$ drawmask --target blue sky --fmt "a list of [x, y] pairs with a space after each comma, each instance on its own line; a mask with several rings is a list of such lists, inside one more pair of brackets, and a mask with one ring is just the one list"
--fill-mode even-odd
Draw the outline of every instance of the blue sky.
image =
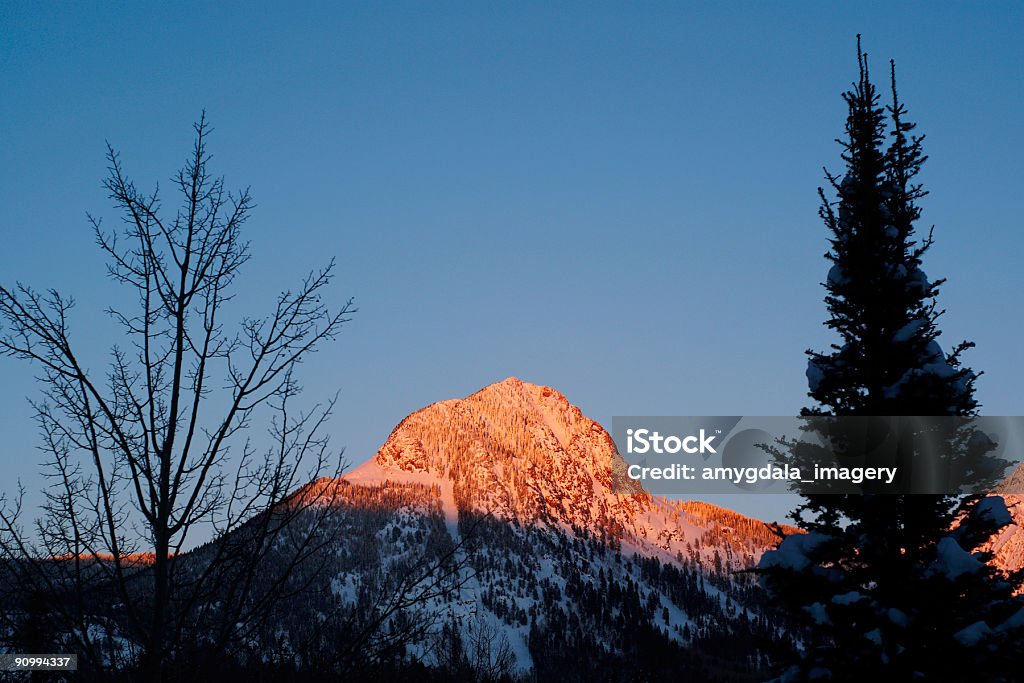
[[[927, 139], [925, 225], [936, 224], [936, 243], [924, 268], [933, 277], [949, 277], [941, 298], [945, 344], [967, 337], [979, 343], [969, 361], [985, 373], [978, 390], [987, 414], [1022, 414], [1021, 227], [1018, 189], [1024, 107], [1024, 7], [1018, 3], [375, 3], [275, 4], [5, 3], [0, 11], [0, 281], [57, 287], [79, 299], [75, 329], [95, 368], [101, 367], [111, 328], [101, 312], [115, 295], [85, 221], [85, 211], [113, 218], [102, 188], [105, 139], [122, 152], [125, 166], [142, 187], [167, 181], [189, 150], [192, 122], [205, 107], [214, 125], [214, 167], [234, 187], [251, 186], [258, 205], [248, 229], [253, 253], [236, 302], [239, 312], [261, 313], [274, 294], [334, 255], [340, 263], [336, 302], [354, 295], [361, 310], [339, 340], [305, 367], [308, 400], [342, 391], [333, 433], [354, 463], [370, 457], [401, 417], [433, 401], [463, 395], [511, 375], [557, 387], [590, 416], [608, 425], [615, 414], [791, 414], [805, 404], [804, 348], [827, 345], [822, 298], [826, 234], [815, 213], [822, 165], [836, 170], [844, 107], [839, 94], [855, 76], [854, 35], [861, 32], [876, 75], [884, 77], [890, 56], [897, 60], [903, 98]], [[36, 394], [30, 368], [0, 358], [0, 479], [9, 491], [16, 477], [38, 487], [36, 439], [25, 398]], [[749, 497], [717, 501], [766, 518], [784, 515], [785, 500]]]

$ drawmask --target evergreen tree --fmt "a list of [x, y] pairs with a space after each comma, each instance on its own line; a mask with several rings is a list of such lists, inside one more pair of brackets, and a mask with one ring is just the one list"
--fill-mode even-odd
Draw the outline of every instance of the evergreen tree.
[[[808, 533], [791, 536], [760, 562], [764, 583], [774, 597], [806, 627], [802, 657], [783, 675], [784, 680], [862, 681], [873, 675], [895, 680], [1012, 680], [1020, 650], [1021, 604], [1012, 595], [1019, 578], [1003, 578], [970, 551], [1010, 519], [1002, 500], [923, 494], [814, 494], [806, 495], [792, 517]], [[943, 280], [929, 280], [922, 269], [922, 258], [932, 245], [932, 233], [919, 239], [914, 228], [922, 212], [917, 202], [927, 194], [916, 180], [926, 157], [896, 91], [893, 67], [891, 105], [882, 108], [857, 36], [858, 81], [843, 95], [849, 111], [841, 145], [845, 174], [825, 175], [837, 198], [832, 202], [821, 188], [821, 217], [831, 233], [826, 301], [830, 316], [825, 324], [840, 337], [825, 354], [808, 350], [809, 395], [816, 403], [803, 414], [830, 416], [973, 416], [978, 406], [973, 390], [978, 374], [961, 364], [961, 354], [974, 345], [963, 341], [947, 355], [939, 345], [937, 295]]]

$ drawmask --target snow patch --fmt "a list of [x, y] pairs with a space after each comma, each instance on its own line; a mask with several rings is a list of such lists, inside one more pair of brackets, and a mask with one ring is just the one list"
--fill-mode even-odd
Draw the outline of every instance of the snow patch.
[[906, 342], [913, 338], [919, 331], [926, 326], [927, 320], [923, 318], [918, 318], [909, 322], [894, 333], [892, 338], [893, 342], [900, 343]]
[[1004, 499], [1000, 496], [988, 496], [979, 501], [975, 506], [972, 513], [978, 520], [991, 523], [1001, 528], [1012, 523], [1013, 519], [1007, 507]]
[[816, 602], [811, 605], [803, 607], [804, 611], [808, 612], [813, 620], [818, 624], [827, 624], [831, 623], [830, 617], [828, 615], [824, 604], [820, 602]]
[[825, 376], [825, 374], [816, 360], [812, 358], [808, 362], [807, 368], [805, 374], [808, 381], [809, 390], [812, 392], [817, 392]]
[[827, 284], [833, 287], [842, 286], [848, 284], [850, 281], [849, 277], [847, 276], [841, 266], [837, 264], [831, 267], [827, 276]]
[[992, 631], [988, 625], [983, 621], [977, 621], [954, 634], [954, 638], [962, 644], [966, 646], [974, 646], [990, 635]]
[[945, 537], [940, 539], [936, 547], [937, 555], [936, 559], [929, 569], [931, 573], [939, 573], [951, 579], [955, 579], [965, 574], [976, 573], [982, 569], [983, 563], [961, 547], [953, 537]]
[[850, 605], [867, 598], [863, 594], [857, 591], [851, 591], [846, 593], [833, 596], [831, 603], [839, 605]]
[[763, 568], [777, 567], [799, 571], [807, 569], [813, 562], [807, 555], [829, 538], [823, 534], [813, 532], [805, 534], [793, 534], [785, 538], [776, 549], [765, 552], [758, 567]]
[[910, 620], [907, 614], [901, 610], [896, 608], [889, 608], [886, 613], [890, 621], [894, 624], [901, 627], [905, 627], [909, 624]]

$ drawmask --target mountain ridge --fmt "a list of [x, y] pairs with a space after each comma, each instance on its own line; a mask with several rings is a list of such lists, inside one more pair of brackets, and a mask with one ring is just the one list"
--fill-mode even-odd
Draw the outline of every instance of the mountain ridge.
[[[702, 505], [653, 496], [638, 486], [632, 494], [613, 493], [612, 480], [615, 468], [626, 467], [609, 433], [554, 388], [509, 377], [460, 399], [444, 399], [415, 411], [398, 423], [374, 456], [341, 477], [350, 484], [371, 485], [385, 481], [439, 485], [446, 518], [452, 523], [461, 511], [483, 512], [514, 522], [587, 529], [601, 538], [618, 534], [640, 554], [677, 559], [697, 530], [686, 519], [714, 516], [745, 528], [751, 542], [748, 555], [731, 564], [735, 569], [749, 567], [776, 538], [769, 524], [710, 503]], [[796, 532], [794, 527], [782, 526], [784, 534]]]

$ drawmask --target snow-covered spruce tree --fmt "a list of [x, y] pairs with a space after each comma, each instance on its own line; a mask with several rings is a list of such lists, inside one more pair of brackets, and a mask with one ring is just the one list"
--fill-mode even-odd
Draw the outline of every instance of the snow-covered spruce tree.
[[[1024, 612], [1013, 593], [1020, 580], [1000, 576], [984, 562], [988, 558], [968, 551], [1010, 520], [1001, 498], [963, 500], [950, 495], [865, 493], [856, 494], [808, 494], [791, 517], [808, 533], [788, 537], [760, 563], [763, 580], [771, 595], [804, 626], [799, 659], [786, 667], [781, 680], [865, 681], [880, 675], [882, 680], [973, 681], [1017, 680]], [[946, 355], [938, 344], [936, 295], [943, 280], [929, 281], [920, 265], [933, 237], [916, 238], [915, 224], [922, 213], [917, 203], [926, 193], [916, 179], [924, 160], [921, 142], [896, 95], [894, 68], [891, 105], [881, 107], [858, 36], [859, 79], [844, 96], [848, 109], [843, 148], [844, 175], [825, 174], [837, 197], [832, 202], [821, 188], [821, 216], [831, 233], [826, 301], [830, 315], [825, 324], [840, 337], [827, 354], [809, 351], [808, 378], [813, 407], [803, 410], [806, 415], [865, 416], [907, 415], [968, 416], [975, 414], [974, 382], [978, 375], [960, 364], [960, 355], [973, 344], [963, 342]]]

